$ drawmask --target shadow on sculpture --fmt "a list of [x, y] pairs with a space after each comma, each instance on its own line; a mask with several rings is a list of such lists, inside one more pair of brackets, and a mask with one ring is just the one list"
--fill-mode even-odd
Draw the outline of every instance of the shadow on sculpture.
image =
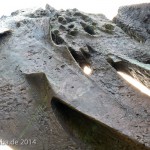
[[136, 150], [144, 150], [146, 149], [143, 145], [136, 142], [124, 135], [104, 124], [86, 115], [75, 109], [71, 106], [67, 104], [63, 101], [57, 98], [52, 98], [51, 104], [54, 112], [56, 116], [65, 130], [78, 141], [80, 141], [85, 144], [86, 144], [87, 148], [87, 149], [98, 150]]

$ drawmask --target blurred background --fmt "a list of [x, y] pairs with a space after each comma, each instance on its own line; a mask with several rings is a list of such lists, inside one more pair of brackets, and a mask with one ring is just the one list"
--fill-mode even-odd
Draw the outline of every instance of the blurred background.
[[150, 0], [40, 0], [42, 1], [34, 0], [3, 0], [0, 5], [0, 16], [5, 15], [10, 15], [10, 13], [16, 10], [25, 8], [40, 7], [44, 8], [46, 4], [46, 3], [50, 5], [56, 9], [63, 9], [76, 8], [82, 11], [90, 13], [103, 13], [107, 18], [112, 19], [117, 13], [117, 11], [120, 6], [134, 4], [142, 3], [146, 3], [150, 2]]

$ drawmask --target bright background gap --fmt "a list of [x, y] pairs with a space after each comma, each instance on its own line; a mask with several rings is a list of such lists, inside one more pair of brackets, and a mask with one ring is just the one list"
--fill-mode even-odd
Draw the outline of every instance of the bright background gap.
[[150, 89], [149, 89], [144, 85], [138, 81], [127, 74], [126, 74], [122, 72], [118, 72], [118, 74], [133, 86], [139, 90], [143, 93], [149, 96], [150, 96]]
[[29, 8], [36, 7], [40, 7], [44, 8], [47, 3], [56, 9], [67, 9], [76, 8], [82, 11], [90, 13], [100, 13], [104, 14], [107, 18], [112, 19], [117, 13], [118, 8], [121, 6], [133, 4], [143, 3], [147, 3], [150, 2], [150, 0], [110, 0], [112, 1], [108, 0], [43, 0], [39, 1], [35, 0], [5, 0], [1, 2], [0, 9], [0, 16], [5, 15], [10, 15], [10, 13], [19, 9]]

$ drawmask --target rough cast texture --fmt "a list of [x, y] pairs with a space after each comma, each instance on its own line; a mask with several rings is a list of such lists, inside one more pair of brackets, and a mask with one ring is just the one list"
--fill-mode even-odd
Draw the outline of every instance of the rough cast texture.
[[113, 20], [118, 25], [127, 33], [132, 37], [136, 39], [136, 40], [141, 42], [145, 42], [149, 43], [150, 41], [150, 3], [146, 3], [144, 4], [128, 6], [124, 6], [119, 9], [118, 14]]
[[[3, 16], [0, 20], [0, 111], [0, 139], [10, 141], [14, 139], [20, 142], [16, 145], [7, 143], [16, 150], [73, 150], [77, 149], [86, 150], [145, 150], [150, 148], [150, 134], [149, 130], [150, 112], [150, 98], [131, 86], [117, 74], [117, 70], [126, 72], [150, 88], [150, 83], [149, 46], [145, 43], [140, 43], [135, 40], [130, 38], [122, 29], [102, 15], [85, 14], [75, 9], [66, 11], [62, 10], [58, 11], [46, 4], [46, 9], [35, 9], [21, 10], [14, 12], [8, 17]], [[93, 71], [90, 76], [84, 75], [83, 70], [84, 65], [91, 67]], [[143, 33], [145, 37], [148, 37], [149, 33], [146, 29]], [[137, 28], [136, 24], [131, 32], [136, 33]], [[134, 15], [132, 20], [137, 20], [136, 15]], [[27, 139], [25, 144], [21, 139]], [[138, 6], [139, 9], [144, 6]], [[136, 13], [141, 10], [137, 9]], [[129, 11], [134, 14], [135, 12]]]

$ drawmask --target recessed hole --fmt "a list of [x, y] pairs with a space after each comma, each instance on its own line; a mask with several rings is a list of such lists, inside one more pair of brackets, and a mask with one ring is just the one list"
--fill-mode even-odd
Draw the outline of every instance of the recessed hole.
[[54, 41], [55, 44], [60, 45], [64, 43], [64, 40], [58, 35], [60, 34], [55, 34], [52, 32], [51, 31], [51, 36], [53, 41]]
[[59, 16], [58, 18], [58, 22], [62, 24], [66, 24], [67, 23], [66, 19], [62, 16]]
[[67, 27], [70, 28], [74, 28], [74, 24], [71, 24]]
[[80, 22], [80, 23], [82, 26], [85, 32], [86, 32], [91, 35], [95, 35], [94, 26], [86, 24], [85, 22]]
[[69, 31], [69, 35], [74, 36], [76, 36], [78, 34], [78, 30], [77, 29], [73, 29]]
[[87, 33], [91, 35], [95, 35], [94, 27], [92, 26], [87, 25], [87, 26], [84, 27], [84, 29]]
[[81, 51], [75, 51], [72, 47], [68, 47], [69, 50], [73, 57], [79, 65], [83, 70], [84, 73], [88, 75], [90, 75], [92, 72], [92, 70], [90, 66], [91, 66], [87, 59], [85, 58]]

